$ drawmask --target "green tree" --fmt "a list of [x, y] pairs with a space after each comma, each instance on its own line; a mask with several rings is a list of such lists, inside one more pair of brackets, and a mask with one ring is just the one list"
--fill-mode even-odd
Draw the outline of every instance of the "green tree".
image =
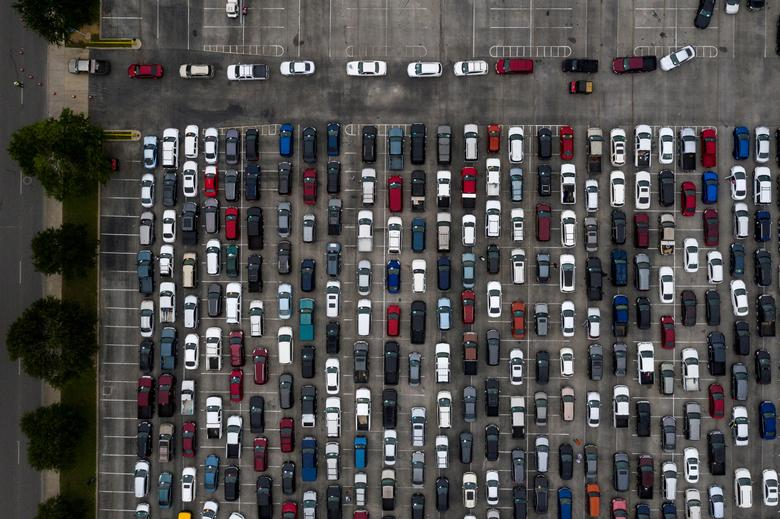
[[39, 34], [50, 43], [60, 45], [65, 42], [73, 30], [97, 20], [99, 12], [99, 3], [88, 0], [18, 0], [12, 5], [19, 13], [26, 26]]
[[61, 494], [50, 498], [43, 502], [38, 504], [38, 512], [34, 519], [80, 519], [86, 516], [86, 504], [84, 500], [78, 497], [65, 494]]
[[48, 118], [19, 129], [12, 135], [8, 148], [9, 155], [18, 162], [24, 174], [38, 179], [48, 195], [60, 200], [91, 190], [97, 182], [104, 183], [109, 179], [111, 172], [109, 162], [102, 151], [103, 131], [90, 123], [87, 117], [82, 114], [76, 114], [65, 107], [58, 119]]
[[33, 265], [37, 271], [46, 274], [61, 274], [67, 278], [82, 277], [95, 263], [97, 239], [89, 233], [87, 227], [82, 224], [65, 223], [58, 228], [50, 228], [43, 230], [36, 234], [31, 243]]
[[94, 357], [98, 347], [95, 330], [96, 325], [95, 314], [76, 303], [49, 297], [34, 302], [11, 325], [6, 336], [6, 343], [10, 358], [15, 361], [20, 359], [25, 372], [31, 376], [44, 379], [53, 386], [61, 388], [69, 381], [86, 371], [93, 365]]
[[84, 429], [85, 421], [79, 409], [71, 405], [56, 403], [51, 405], [38, 408], [23, 415], [21, 421], [21, 430], [28, 437], [27, 455], [30, 466], [37, 470], [63, 470], [72, 467], [75, 462], [75, 451]]

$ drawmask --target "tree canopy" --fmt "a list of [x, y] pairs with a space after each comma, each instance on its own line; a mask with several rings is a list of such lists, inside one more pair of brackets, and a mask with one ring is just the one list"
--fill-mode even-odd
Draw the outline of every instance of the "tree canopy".
[[72, 467], [75, 462], [75, 451], [84, 431], [85, 421], [78, 408], [63, 403], [57, 403], [25, 413], [22, 417], [20, 426], [22, 431], [28, 438], [27, 455], [30, 466], [37, 470], [63, 470]]
[[30, 29], [36, 32], [50, 43], [60, 45], [65, 42], [71, 33], [82, 26], [96, 21], [99, 14], [99, 3], [88, 0], [18, 0], [12, 5], [19, 13], [25, 25]]
[[67, 278], [82, 277], [95, 263], [97, 239], [89, 233], [86, 225], [66, 223], [58, 228], [51, 228], [45, 229], [36, 234], [31, 243], [33, 265], [37, 271], [46, 274], [61, 274]]
[[86, 510], [87, 505], [84, 500], [78, 497], [65, 494], [61, 494], [50, 498], [43, 502], [38, 504], [38, 510], [35, 519], [81, 519], [87, 515]]
[[110, 164], [103, 151], [103, 130], [90, 123], [87, 117], [65, 108], [58, 119], [48, 118], [19, 129], [12, 135], [8, 149], [9, 155], [18, 162], [25, 175], [37, 178], [48, 194], [58, 200], [81, 194], [94, 188], [96, 183], [105, 183], [109, 178], [111, 173]]
[[94, 313], [87, 310], [77, 303], [50, 297], [33, 302], [11, 325], [6, 336], [6, 343], [10, 358], [15, 361], [20, 358], [24, 371], [31, 376], [44, 379], [53, 386], [62, 387], [68, 382], [92, 366], [98, 346], [95, 332], [96, 322]]

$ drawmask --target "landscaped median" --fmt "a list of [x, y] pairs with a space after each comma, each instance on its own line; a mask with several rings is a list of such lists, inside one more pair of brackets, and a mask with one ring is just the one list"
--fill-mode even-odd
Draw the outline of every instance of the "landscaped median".
[[141, 40], [134, 38], [125, 38], [121, 39], [117, 38], [118, 39], [90, 39], [85, 46], [88, 48], [111, 49], [141, 49]]
[[103, 135], [104, 141], [136, 141], [140, 140], [141, 136], [140, 132], [136, 130], [104, 130]]

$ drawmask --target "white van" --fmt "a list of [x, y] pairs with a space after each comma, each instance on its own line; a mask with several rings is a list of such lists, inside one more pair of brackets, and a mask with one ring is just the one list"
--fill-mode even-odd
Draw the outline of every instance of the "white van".
[[134, 494], [136, 498], [143, 498], [149, 493], [151, 476], [150, 471], [150, 464], [148, 461], [141, 459], [136, 462], [134, 472]]
[[241, 319], [240, 315], [241, 311], [241, 284], [237, 282], [232, 282], [227, 285], [226, 290], [226, 320], [227, 324], [239, 324]]
[[425, 280], [427, 267], [424, 259], [416, 259], [412, 261], [412, 288], [414, 293], [424, 293], [426, 290], [426, 282]]
[[466, 124], [464, 127], [465, 153], [465, 161], [476, 161], [478, 158], [478, 126], [475, 124]]
[[376, 176], [376, 170], [372, 168], [363, 168], [361, 175], [362, 187], [362, 203], [364, 207], [373, 207], [375, 200]]
[[189, 125], [185, 128], [184, 139], [184, 153], [186, 158], [194, 159], [197, 158], [198, 154], [199, 129], [197, 125]]
[[734, 494], [736, 507], [741, 508], [752, 508], [752, 481], [750, 471], [746, 468], [736, 468], [734, 471]]
[[372, 304], [370, 299], [360, 299], [357, 304], [357, 336], [366, 337], [370, 335], [371, 323], [371, 314]]

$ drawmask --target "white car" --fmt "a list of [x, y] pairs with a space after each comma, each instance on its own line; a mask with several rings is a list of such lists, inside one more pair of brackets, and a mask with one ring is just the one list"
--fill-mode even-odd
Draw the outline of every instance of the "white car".
[[396, 461], [397, 439], [397, 431], [390, 429], [386, 429], [384, 432], [383, 442], [384, 446], [384, 464], [388, 466], [394, 466]]
[[615, 128], [610, 131], [610, 152], [611, 162], [613, 167], [620, 167], [625, 165], [626, 159], [626, 134], [624, 130], [620, 128]]
[[463, 475], [462, 480], [464, 508], [468, 509], [472, 509], [476, 507], [477, 491], [477, 478], [475, 472], [465, 472]]
[[524, 250], [519, 248], [511, 250], [512, 272], [513, 284], [523, 284], [525, 281], [525, 264], [526, 256]]
[[277, 290], [278, 314], [279, 319], [286, 320], [290, 319], [292, 317], [293, 309], [293, 298], [292, 285], [288, 283], [280, 283]]
[[142, 207], [147, 208], [151, 208], [154, 206], [155, 194], [155, 179], [154, 175], [150, 173], [147, 173], [142, 176], [141, 183], [141, 191], [140, 198]]
[[250, 336], [255, 337], [263, 336], [264, 314], [264, 305], [262, 301], [258, 300], [251, 300], [249, 308], [250, 330]]
[[536, 458], [536, 466], [538, 473], [547, 473], [549, 469], [549, 440], [546, 436], [538, 435], [534, 443], [534, 446]]
[[737, 508], [752, 508], [752, 480], [750, 471], [746, 467], [734, 468], [734, 496]]
[[612, 207], [622, 207], [625, 203], [625, 186], [626, 182], [625, 175], [622, 171], [614, 170], [610, 174], [610, 203]]
[[743, 280], [736, 279], [730, 282], [731, 298], [734, 315], [740, 317], [748, 315], [748, 300], [746, 286]]
[[190, 333], [185, 337], [184, 344], [184, 368], [190, 370], [197, 370], [199, 366], [199, 336], [194, 333]]
[[151, 471], [151, 467], [149, 462], [143, 459], [139, 459], [135, 464], [134, 471], [134, 496], [137, 498], [143, 498], [150, 492]]
[[280, 73], [284, 76], [305, 76], [314, 75], [316, 67], [313, 61], [305, 60], [294, 60], [292, 61], [283, 61], [280, 65]]
[[754, 204], [771, 204], [772, 200], [772, 190], [770, 168], [763, 166], [759, 166], [754, 169], [754, 180], [753, 184], [754, 194]]
[[228, 80], [233, 81], [262, 80], [268, 80], [268, 68], [262, 64], [238, 64], [227, 65], [226, 74]]
[[586, 326], [589, 339], [596, 339], [600, 337], [600, 330], [601, 318], [600, 309], [596, 307], [589, 307], [587, 310]]
[[726, 0], [725, 2], [724, 9], [726, 14], [734, 14], [738, 13], [739, 9], [739, 4], [740, 0]]
[[403, 224], [401, 218], [395, 216], [393, 217], [389, 217], [387, 221], [388, 253], [400, 254], [402, 241], [402, 232]]
[[335, 395], [339, 394], [340, 388], [340, 362], [338, 358], [330, 357], [326, 359], [325, 367], [326, 375], [326, 394]]
[[195, 500], [197, 485], [197, 471], [195, 467], [186, 467], [182, 469], [181, 486], [181, 498], [182, 502], [192, 502]]
[[576, 279], [576, 264], [574, 255], [568, 254], [562, 254], [559, 259], [560, 264], [559, 273], [559, 279], [560, 291], [563, 293], [569, 293], [574, 292]]
[[692, 519], [700, 519], [702, 516], [702, 506], [701, 495], [698, 489], [691, 488], [685, 489], [685, 507], [687, 516], [685, 517]]
[[645, 210], [650, 208], [651, 196], [651, 177], [649, 172], [645, 171], [640, 171], [636, 173], [635, 180], [635, 203], [636, 209]]
[[733, 232], [735, 237], [740, 239], [745, 238], [749, 235], [749, 216], [747, 204], [743, 202], [735, 202], [732, 207], [733, 217]]
[[497, 318], [501, 316], [502, 310], [502, 292], [501, 283], [497, 281], [492, 281], [487, 284], [488, 317], [493, 318]]
[[411, 78], [438, 77], [441, 77], [443, 68], [440, 62], [423, 62], [413, 62], [408, 64], [407, 69], [407, 75]]
[[711, 284], [719, 284], [723, 282], [724, 276], [724, 266], [722, 254], [718, 251], [709, 251], [707, 254], [708, 276], [708, 282]]
[[464, 214], [462, 217], [462, 242], [464, 247], [472, 247], [476, 245], [476, 217], [472, 214]]
[[162, 233], [163, 237], [163, 241], [166, 243], [174, 243], [176, 239], [176, 211], [171, 209], [163, 211], [163, 229]]
[[573, 337], [575, 333], [575, 320], [576, 316], [574, 302], [566, 300], [561, 305], [561, 323], [562, 335], [565, 337]]
[[739, 201], [744, 200], [747, 195], [747, 176], [745, 168], [739, 165], [731, 166], [729, 178], [731, 189], [731, 194], [732, 200]]
[[654, 347], [652, 342], [637, 342], [637, 375], [640, 384], [651, 385], [654, 379]]
[[770, 137], [769, 128], [761, 126], [755, 128], [755, 161], [759, 163], [767, 163], [770, 157]]
[[331, 318], [339, 318], [340, 306], [341, 282], [337, 280], [331, 280], [326, 283], [326, 317]]
[[482, 60], [469, 60], [467, 61], [459, 61], [454, 63], [453, 70], [454, 75], [459, 77], [477, 75], [488, 75], [488, 65], [486, 61]]
[[486, 500], [488, 505], [497, 505], [499, 501], [499, 475], [497, 470], [487, 470], [485, 475], [486, 493]]
[[415, 293], [425, 293], [426, 289], [426, 283], [425, 279], [426, 277], [427, 265], [425, 259], [414, 259], [411, 264], [412, 278], [412, 291]]
[[485, 236], [489, 238], [498, 238], [500, 235], [501, 202], [497, 200], [489, 200], [486, 202], [485, 213]]
[[659, 64], [662, 71], [669, 71], [677, 68], [684, 63], [696, 57], [696, 52], [692, 46], [688, 45], [661, 58]]
[[635, 126], [635, 141], [634, 166], [637, 167], [650, 168], [652, 157], [652, 130], [650, 126], [642, 124]]
[[212, 165], [217, 163], [219, 152], [219, 133], [216, 128], [210, 127], [205, 130], [204, 135], [204, 158], [206, 163]]
[[151, 299], [146, 299], [141, 302], [139, 308], [139, 319], [140, 335], [143, 337], [152, 337], [154, 333], [155, 313], [155, 308], [154, 303]]
[[226, 14], [228, 18], [237, 18], [239, 15], [239, 0], [226, 0], [225, 11], [226, 9]]
[[513, 348], [510, 352], [509, 364], [510, 378], [510, 383], [513, 385], [521, 385], [523, 382], [523, 375], [524, 355], [522, 350], [518, 348]]
[[523, 161], [524, 153], [524, 131], [523, 127], [517, 126], [513, 126], [509, 128], [507, 135], [508, 143], [508, 158], [511, 163], [519, 163]]
[[683, 456], [684, 460], [684, 477], [688, 483], [697, 483], [699, 480], [699, 454], [697, 449], [693, 447], [684, 448]]
[[699, 391], [699, 382], [700, 378], [699, 369], [699, 357], [696, 349], [692, 348], [684, 348], [681, 352], [682, 378], [682, 384], [684, 391]]
[[762, 477], [763, 497], [764, 505], [769, 506], [777, 506], [780, 498], [780, 490], [778, 482], [778, 474], [776, 470], [772, 469], [764, 469], [762, 472]]
[[288, 326], [283, 326], [278, 329], [277, 337], [279, 361], [280, 364], [292, 364], [293, 360], [293, 341], [292, 328]]
[[207, 273], [210, 275], [219, 275], [221, 264], [221, 245], [219, 240], [213, 239], [207, 242], [206, 253]]
[[594, 428], [600, 427], [600, 393], [596, 391], [588, 391], [586, 402], [587, 412], [586, 417], [588, 426]]
[[561, 212], [561, 244], [565, 247], [574, 247], [576, 243], [576, 213], [571, 210], [565, 210]]
[[449, 462], [448, 457], [449, 444], [447, 435], [437, 435], [435, 439], [436, 464], [438, 469], [444, 469], [448, 468]]
[[749, 426], [747, 410], [745, 406], [737, 405], [732, 408], [731, 419], [729, 424], [731, 429], [735, 447], [736, 446], [747, 446], [749, 443]]
[[586, 211], [591, 212], [596, 212], [598, 209], [598, 198], [599, 192], [598, 181], [594, 179], [588, 179], [585, 183], [585, 201]]
[[385, 76], [387, 73], [387, 65], [385, 61], [365, 60], [360, 61], [351, 61], [346, 64], [346, 72], [348, 76], [364, 76], [368, 77], [375, 76]]
[[188, 161], [183, 164], [182, 179], [182, 187], [184, 196], [188, 198], [194, 198], [198, 196], [198, 169], [197, 162], [193, 161]]
[[670, 461], [665, 461], [662, 465], [661, 473], [662, 483], [662, 495], [665, 500], [674, 501], [676, 497], [677, 480], [678, 474], [677, 468], [675, 463]]
[[710, 505], [710, 514], [713, 519], [725, 519], [725, 501], [723, 488], [717, 485], [711, 485], [708, 490], [708, 494]]
[[566, 347], [562, 347], [559, 352], [560, 372], [562, 377], [572, 377], [574, 374], [574, 352], [572, 348]]
[[184, 143], [185, 157], [189, 159], [197, 159], [199, 146], [199, 127], [196, 125], [189, 125], [185, 127], [184, 138]]
[[524, 239], [524, 210], [521, 208], [513, 208], [511, 211], [512, 238], [515, 243], [521, 243]]
[[190, 294], [184, 297], [184, 328], [189, 329], [193, 329], [197, 328], [199, 321], [199, 297], [193, 294]]
[[683, 245], [684, 255], [684, 270], [687, 272], [697, 272], [699, 267], [699, 246], [697, 240], [694, 238], [686, 238]]
[[673, 130], [668, 127], [661, 127], [658, 132], [658, 150], [659, 162], [662, 164], [671, 164], [674, 160], [674, 153], [675, 135]]

